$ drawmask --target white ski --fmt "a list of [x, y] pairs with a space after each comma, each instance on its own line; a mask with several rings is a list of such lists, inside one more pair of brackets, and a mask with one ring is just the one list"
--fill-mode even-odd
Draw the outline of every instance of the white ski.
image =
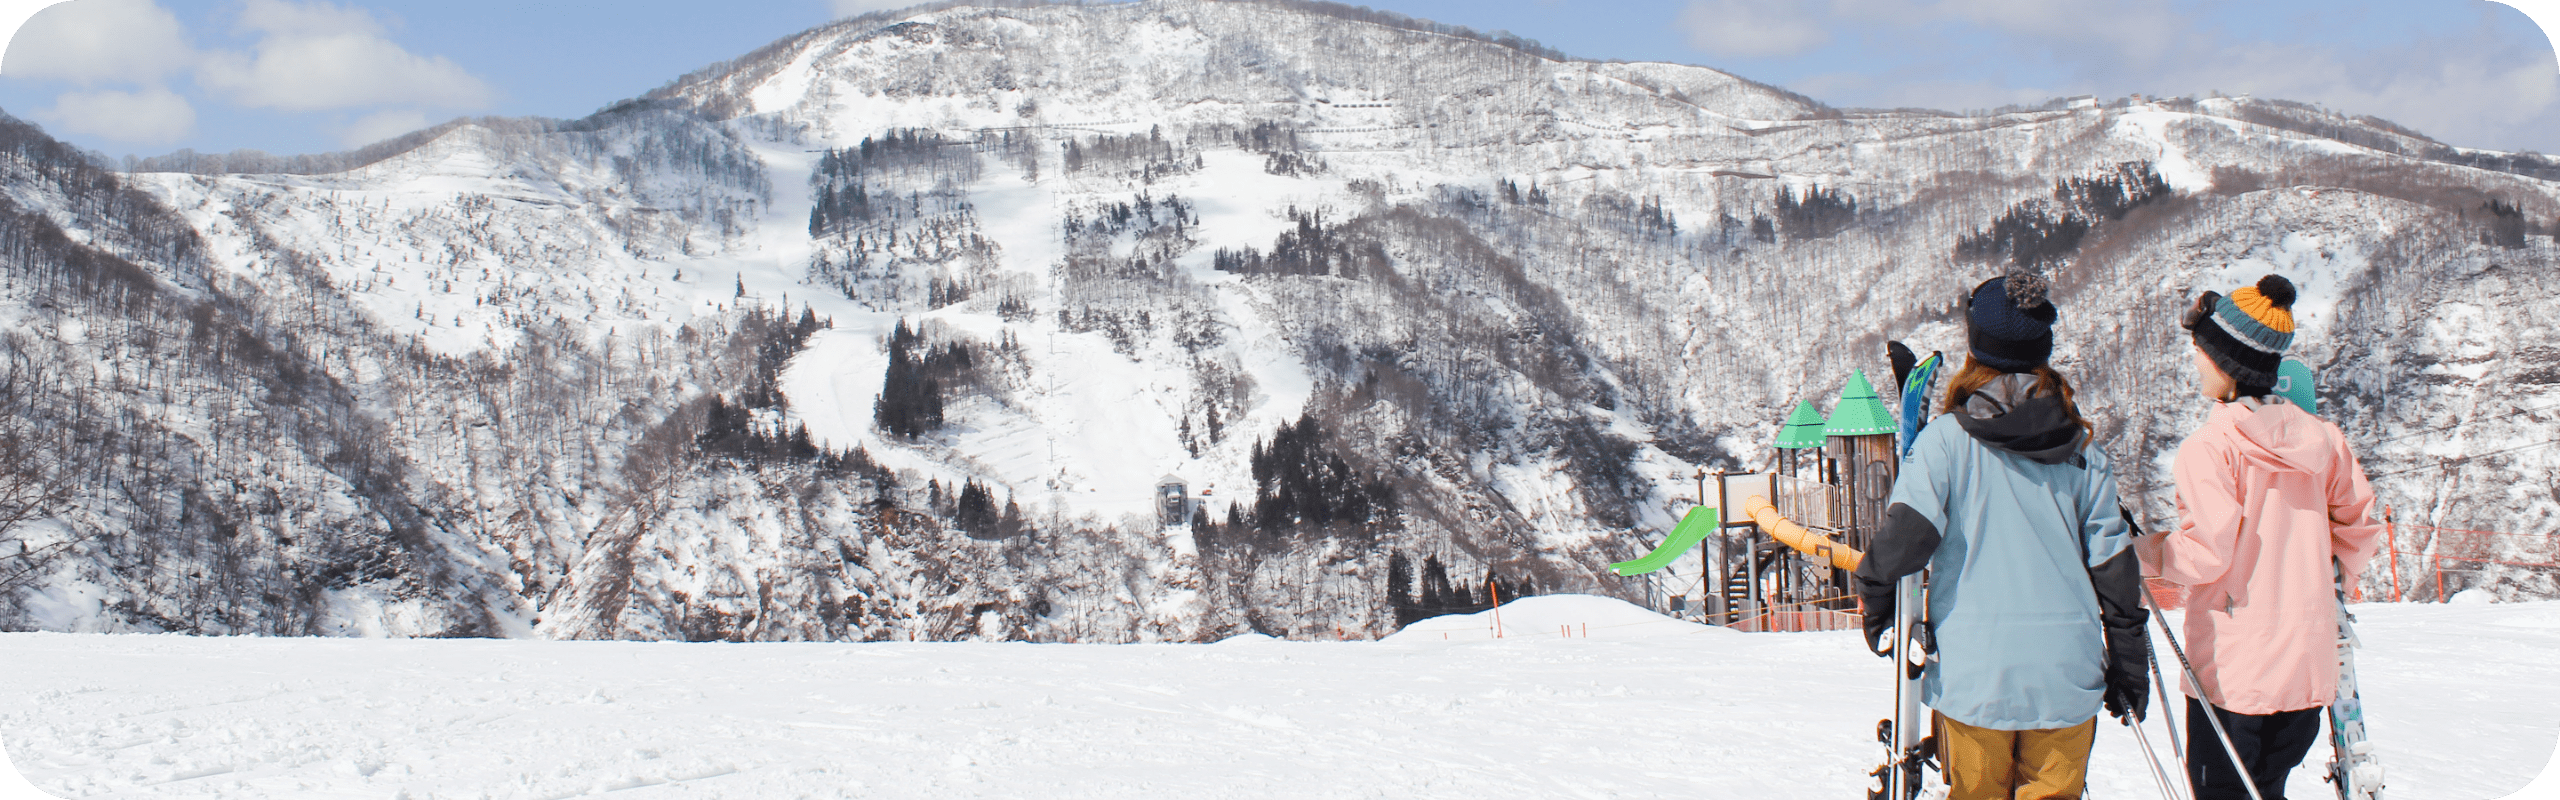
[[2337, 573], [2336, 592], [2338, 611], [2337, 657], [2339, 673], [2336, 695], [2326, 709], [2334, 755], [2328, 764], [2327, 780], [2333, 784], [2341, 800], [2379, 800], [2384, 783], [2384, 770], [2366, 733], [2362, 706], [2354, 666], [2354, 650], [2361, 645], [2352, 627], [2354, 619], [2348, 609], [2344, 574], [2342, 570]]
[[1930, 726], [1921, 703], [1921, 680], [1934, 648], [1929, 646], [1922, 616], [1925, 605], [1924, 572], [1901, 577], [1895, 588], [1895, 622], [1890, 641], [1890, 654], [1895, 673], [1895, 703], [1891, 718], [1879, 721], [1878, 740], [1887, 747], [1886, 760], [1872, 774], [1868, 800], [1909, 800], [1921, 796], [1924, 784], [1922, 768], [1934, 758], [1934, 742], [1928, 735]]

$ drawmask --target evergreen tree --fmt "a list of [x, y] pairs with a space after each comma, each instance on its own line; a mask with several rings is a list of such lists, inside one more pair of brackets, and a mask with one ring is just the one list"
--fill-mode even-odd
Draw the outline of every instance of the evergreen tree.
[[1454, 605], [1462, 605], [1465, 601], [1452, 598], [1453, 592], [1445, 565], [1435, 556], [1427, 556], [1424, 563], [1422, 578], [1422, 593], [1418, 604], [1422, 613], [1427, 616], [1438, 616]]
[[999, 538], [1013, 538], [1029, 532], [1028, 524], [1022, 515], [1020, 508], [1016, 500], [1009, 496], [1004, 506], [997, 528]]
[[955, 527], [974, 538], [997, 538], [998, 527], [1000, 518], [992, 500], [992, 494], [983, 484], [971, 479], [966, 481], [955, 501], [952, 514]]
[[1328, 435], [1311, 415], [1303, 415], [1296, 423], [1282, 426], [1268, 442], [1256, 442], [1248, 458], [1255, 481], [1254, 518], [1258, 527], [1269, 532], [1309, 527], [1328, 534], [1370, 530], [1369, 526], [1390, 521], [1381, 511], [1395, 506], [1392, 491], [1382, 477], [1362, 476], [1329, 447]]
[[1413, 570], [1410, 561], [1399, 551], [1391, 554], [1388, 565], [1386, 587], [1389, 609], [1396, 619], [1398, 628], [1410, 623], [1414, 605], [1413, 590]]
[[966, 367], [970, 361], [965, 349], [956, 344], [947, 349], [939, 365], [919, 357], [918, 351], [926, 349], [917, 334], [902, 321], [896, 327], [889, 344], [890, 360], [884, 376], [881, 394], [875, 402], [875, 421], [884, 431], [911, 438], [939, 428], [944, 422], [944, 405], [941, 382], [934, 376], [936, 365], [946, 372]]

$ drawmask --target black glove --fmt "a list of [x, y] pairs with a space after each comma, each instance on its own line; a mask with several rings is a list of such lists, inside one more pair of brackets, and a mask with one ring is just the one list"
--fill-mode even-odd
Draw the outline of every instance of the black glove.
[[1889, 341], [1887, 345], [1888, 359], [1894, 375], [1894, 385], [1897, 392], [1907, 380], [1910, 373], [1916, 366], [1918, 359], [1910, 348], [1900, 341]]
[[1866, 643], [1872, 652], [1880, 656], [1891, 655], [1883, 641], [1892, 631], [1895, 621], [1895, 605], [1892, 584], [1876, 585], [1861, 576], [1852, 575], [1861, 599], [1862, 626]]
[[[2154, 662], [2146, 627], [2151, 613], [2141, 600], [2144, 591], [2137, 554], [2129, 547], [2089, 572], [2098, 600], [2105, 641], [2104, 705], [2107, 711], [2120, 719], [2143, 720], [2150, 691], [2149, 665]], [[2120, 507], [2120, 512], [2134, 536], [2141, 533], [2129, 510]]]
[[[2146, 668], [2152, 657], [2149, 641], [2142, 627], [2125, 629], [2111, 627], [2106, 630], [2107, 648], [2107, 664], [2104, 676], [2105, 688], [2103, 703], [2108, 713], [2121, 720], [2128, 717], [2137, 722], [2145, 719], [2151, 688], [2150, 675]], [[2143, 612], [2147, 618], [2147, 609], [2136, 609]]]

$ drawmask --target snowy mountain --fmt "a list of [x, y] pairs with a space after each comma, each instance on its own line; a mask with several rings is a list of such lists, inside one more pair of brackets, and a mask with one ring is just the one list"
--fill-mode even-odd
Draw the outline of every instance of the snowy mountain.
[[[849, 19], [803, 33], [578, 121], [463, 120], [354, 155], [311, 159], [179, 158], [118, 175], [14, 122], [4, 152], [6, 398], [24, 486], [60, 495], [11, 531], [0, 623], [16, 629], [781, 640], [1208, 640], [1248, 631], [1309, 638], [1376, 637], [1396, 627], [1390, 577], [1463, 607], [1480, 580], [1509, 592], [1696, 593], [1695, 571], [1652, 584], [1609, 577], [1604, 564], [1641, 552], [1689, 501], [1695, 470], [1761, 466], [1781, 416], [1800, 398], [1828, 407], [1853, 368], [1881, 375], [1884, 340], [1960, 352], [1960, 293], [2007, 268], [2045, 271], [2065, 312], [2057, 354], [2148, 516], [2168, 519], [2166, 459], [2206, 410], [2189, 392], [2178, 313], [2196, 292], [2282, 271], [2306, 287], [2297, 352], [2322, 374], [2323, 412], [2347, 427], [2404, 523], [2548, 536], [2560, 523], [2550, 443], [2560, 438], [2560, 350], [2553, 349], [2560, 164], [2449, 147], [2384, 122], [2264, 99], [2123, 99], [1982, 114], [1844, 111], [1704, 67], [1579, 62], [1523, 42], [1332, 4], [1165, 0], [1100, 6], [932, 7]], [[2401, 546], [2433, 556], [2548, 563], [2538, 540], [2412, 533]], [[2542, 571], [2452, 563], [2447, 580], [2509, 594], [2560, 593]], [[1187, 525], [1160, 523], [1157, 485], [1171, 475], [1198, 501]]]

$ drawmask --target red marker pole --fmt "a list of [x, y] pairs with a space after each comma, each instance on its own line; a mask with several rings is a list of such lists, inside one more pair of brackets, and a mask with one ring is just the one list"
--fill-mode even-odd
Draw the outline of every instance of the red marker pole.
[[1488, 582], [1488, 588], [1493, 603], [1494, 627], [1494, 638], [1503, 638], [1502, 625], [1501, 625], [1499, 608], [1501, 604], [1499, 598], [1499, 589], [1498, 582]]
[[2392, 602], [2397, 603], [2402, 601], [2399, 564], [2400, 553], [2397, 549], [2396, 522], [2390, 508], [2386, 507], [2384, 513], [2387, 534], [2386, 539], [2390, 560], [2392, 587]]

